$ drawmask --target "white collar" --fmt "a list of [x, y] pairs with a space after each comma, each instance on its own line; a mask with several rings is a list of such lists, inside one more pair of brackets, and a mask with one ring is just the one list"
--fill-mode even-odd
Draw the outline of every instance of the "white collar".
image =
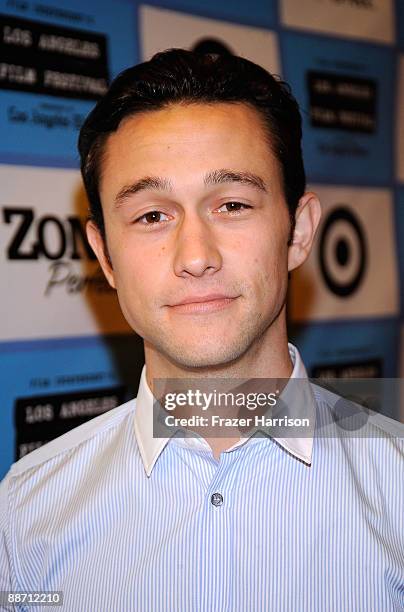
[[[144, 466], [147, 476], [150, 476], [156, 461], [171, 438], [161, 438], [153, 437], [153, 407], [154, 397], [146, 380], [146, 366], [144, 365], [141, 375], [136, 402], [134, 421], [135, 434]], [[299, 404], [305, 406], [305, 415], [309, 416], [310, 425], [304, 438], [293, 437], [289, 438], [273, 437], [283, 448], [299, 459], [310, 465], [312, 460], [312, 452], [316, 410], [314, 397], [309, 384], [299, 385]], [[297, 348], [289, 342], [289, 353], [294, 367], [290, 379], [307, 379], [307, 373]], [[244, 438], [224, 452], [228, 452], [245, 443], [248, 439]], [[203, 443], [209, 448], [205, 440], [194, 439], [194, 443]]]

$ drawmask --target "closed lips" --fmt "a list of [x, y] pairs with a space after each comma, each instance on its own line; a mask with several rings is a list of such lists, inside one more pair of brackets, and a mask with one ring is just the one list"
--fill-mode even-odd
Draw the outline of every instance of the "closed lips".
[[186, 304], [195, 303], [207, 302], [216, 300], [233, 299], [237, 296], [231, 296], [220, 294], [208, 294], [210, 295], [198, 296], [190, 296], [175, 304], [172, 306], [177, 306]]

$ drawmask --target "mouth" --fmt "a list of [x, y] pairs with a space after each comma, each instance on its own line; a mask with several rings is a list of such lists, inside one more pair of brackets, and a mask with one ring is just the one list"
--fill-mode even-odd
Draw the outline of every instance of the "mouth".
[[169, 306], [170, 311], [174, 312], [177, 314], [203, 314], [215, 312], [223, 310], [231, 306], [239, 296], [232, 297], [224, 296], [212, 296], [198, 297], [190, 297], [175, 305]]

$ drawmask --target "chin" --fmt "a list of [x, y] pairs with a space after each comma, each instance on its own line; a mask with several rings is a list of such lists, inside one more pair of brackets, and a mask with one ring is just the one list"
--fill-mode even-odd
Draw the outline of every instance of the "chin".
[[206, 350], [206, 347], [197, 347], [193, 350], [181, 348], [183, 349], [173, 352], [173, 348], [166, 354], [171, 360], [183, 368], [197, 369], [210, 368], [219, 368], [225, 366], [239, 358], [244, 352], [240, 347], [234, 348], [222, 345], [210, 350]]
[[181, 330], [170, 329], [171, 333], [167, 334], [167, 327], [161, 327], [161, 333], [156, 337], [155, 330], [146, 336], [142, 336], [156, 351], [181, 368], [198, 369], [210, 368], [211, 369], [223, 367], [235, 362], [247, 352], [261, 336], [265, 328], [263, 321], [258, 315], [252, 315], [247, 323], [243, 325], [239, 322], [215, 327], [210, 324], [208, 328], [195, 327], [192, 325], [182, 326]]

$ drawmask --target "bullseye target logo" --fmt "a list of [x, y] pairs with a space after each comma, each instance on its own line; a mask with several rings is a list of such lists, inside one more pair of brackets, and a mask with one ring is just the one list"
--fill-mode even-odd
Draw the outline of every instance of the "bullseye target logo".
[[320, 321], [397, 315], [399, 306], [397, 258], [396, 251], [392, 192], [386, 189], [325, 185], [310, 185], [310, 189], [318, 195], [322, 209], [322, 217], [312, 250], [306, 262], [291, 274], [289, 302], [289, 313], [291, 321]]
[[358, 289], [364, 277], [367, 266], [367, 248], [364, 230], [357, 216], [345, 206], [340, 206], [329, 214], [321, 230], [319, 245], [319, 254], [320, 268], [323, 279], [329, 290], [338, 296], [345, 297], [350, 295]]

